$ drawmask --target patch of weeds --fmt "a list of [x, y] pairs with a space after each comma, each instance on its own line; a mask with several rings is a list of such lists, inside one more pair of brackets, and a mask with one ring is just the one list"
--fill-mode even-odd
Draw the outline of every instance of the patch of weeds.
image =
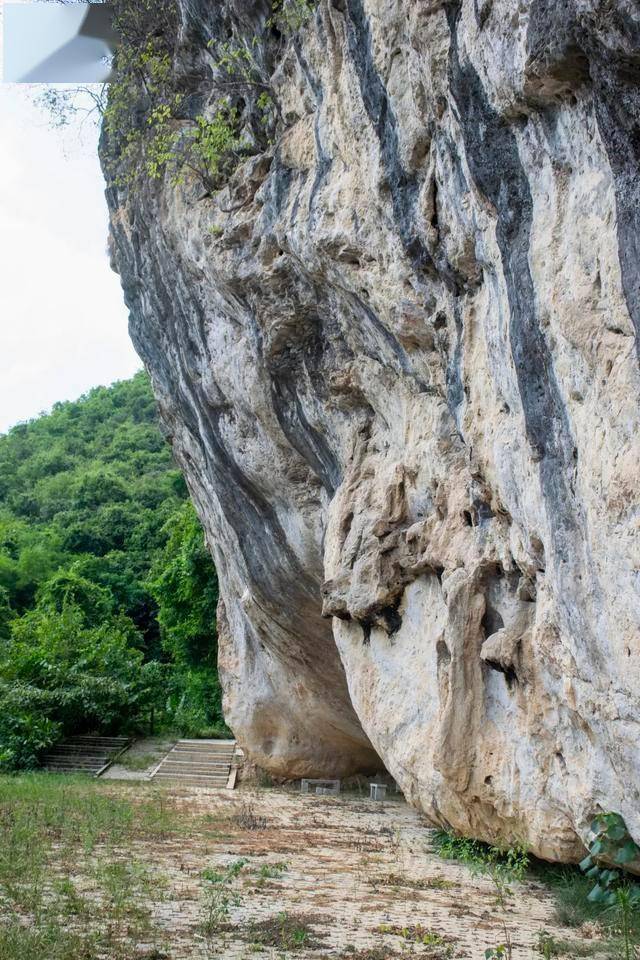
[[314, 949], [321, 946], [317, 935], [312, 931], [310, 923], [314, 918], [303, 915], [298, 915], [282, 912], [273, 917], [259, 922], [255, 921], [250, 923], [246, 932], [246, 936], [254, 945], [292, 951], [304, 949]]
[[378, 933], [400, 937], [406, 942], [420, 944], [425, 946], [440, 947], [446, 948], [448, 952], [443, 955], [449, 956], [451, 951], [451, 946], [454, 941], [450, 938], [436, 932], [419, 924], [403, 926], [395, 924], [381, 924], [374, 930]]
[[253, 831], [263, 830], [267, 828], [268, 821], [266, 817], [257, 814], [254, 804], [250, 801], [244, 799], [241, 804], [239, 812], [231, 818], [232, 822], [244, 830]]
[[72, 880], [66, 876], [61, 878], [54, 878], [51, 886], [53, 895], [58, 901], [57, 905], [61, 913], [65, 915], [82, 916], [89, 916], [94, 909], [93, 904], [85, 897], [80, 894]]
[[487, 876], [493, 882], [499, 906], [504, 910], [507, 898], [512, 895], [511, 884], [515, 882], [522, 882], [529, 866], [529, 854], [522, 844], [518, 844], [507, 848], [500, 848], [475, 840], [458, 836], [451, 831], [434, 831], [434, 846], [437, 853], [444, 858], [457, 860], [466, 864], [474, 873]]
[[97, 844], [125, 845], [135, 839], [164, 838], [175, 829], [175, 811], [162, 795], [148, 794], [134, 800], [116, 794], [112, 787], [79, 776], [32, 773], [13, 777], [0, 777], [0, 894], [13, 909], [38, 915], [44, 908], [48, 888], [51, 884], [52, 866], [59, 874], [61, 865], [77, 863], [80, 856], [91, 853]]
[[221, 871], [206, 869], [201, 872], [202, 879], [206, 881], [204, 893], [204, 915], [202, 923], [202, 929], [205, 936], [209, 938], [221, 930], [223, 925], [228, 919], [231, 907], [240, 905], [240, 896], [233, 888], [233, 882], [240, 874], [248, 862], [245, 858], [240, 858]]
[[257, 870], [252, 872], [257, 878], [255, 886], [258, 888], [264, 887], [268, 880], [280, 879], [284, 873], [288, 870], [288, 864], [284, 863], [277, 863], [273, 864], [264, 864]]
[[486, 876], [492, 882], [496, 896], [496, 904], [500, 911], [500, 920], [504, 935], [504, 942], [495, 947], [488, 947], [484, 954], [486, 958], [512, 957], [512, 941], [507, 922], [507, 900], [513, 895], [512, 884], [523, 881], [529, 865], [529, 855], [524, 846], [519, 844], [506, 848], [500, 848], [475, 840], [458, 836], [451, 831], [437, 830], [434, 834], [434, 846], [438, 854], [444, 858], [458, 860], [466, 864], [474, 874]]
[[[640, 942], [640, 885], [623, 871], [624, 866], [640, 859], [640, 850], [631, 837], [621, 817], [617, 814], [601, 813], [591, 823], [592, 840], [589, 845], [589, 854], [580, 864], [581, 871], [568, 867], [544, 867], [539, 870], [542, 880], [551, 890], [556, 901], [556, 915], [559, 922], [576, 928], [587, 922], [596, 922], [607, 940], [600, 944], [600, 949], [614, 950], [616, 956], [626, 960], [631, 960]], [[621, 869], [615, 869], [610, 865], [618, 863]]]
[[[162, 879], [135, 862], [108, 861], [108, 850], [130, 848], [132, 842], [163, 838], [178, 831], [174, 810], [163, 795], [140, 790], [131, 798], [112, 785], [66, 775], [33, 773], [10, 778], [0, 777], [0, 897], [5, 915], [14, 919], [0, 923], [0, 955], [1, 959], [91, 960], [106, 956], [120, 960], [122, 937], [140, 933], [147, 944], [156, 941], [148, 906], [162, 890]], [[88, 858], [100, 846], [101, 863], [93, 869]]]
[[[375, 946], [359, 950], [355, 946], [351, 945], [345, 948], [344, 952], [336, 958], [332, 956], [331, 960], [395, 960], [398, 958], [405, 957], [406, 953], [399, 953], [384, 946]], [[320, 960], [330, 960], [324, 957]]]
[[370, 878], [367, 882], [371, 887], [380, 887], [405, 888], [417, 890], [425, 890], [429, 889], [440, 890], [450, 889], [456, 886], [454, 883], [441, 877], [434, 877], [413, 879], [397, 874], [389, 874], [381, 877]]
[[280, 878], [284, 872], [288, 871], [288, 864], [283, 862], [281, 863], [269, 864], [265, 864], [260, 867], [258, 871], [259, 877], [264, 879], [273, 878]]
[[546, 960], [556, 957], [588, 957], [602, 953], [604, 945], [601, 941], [583, 942], [583, 943], [556, 938], [545, 930], [541, 930], [537, 936], [536, 950]]
[[550, 890], [555, 902], [555, 919], [561, 926], [577, 928], [585, 924], [599, 921], [603, 911], [603, 907], [588, 900], [588, 896], [593, 884], [575, 867], [554, 865], [539, 862], [533, 864], [533, 874]]
[[163, 754], [151, 753], [135, 753], [127, 752], [117, 761], [117, 765], [122, 767], [132, 772], [140, 772], [145, 770], [158, 763]]
[[59, 923], [51, 922], [29, 927], [13, 918], [0, 923], [0, 957], [4, 960], [98, 960], [103, 954], [99, 951], [95, 936], [89, 934], [72, 932]]
[[150, 895], [153, 882], [149, 870], [139, 862], [118, 860], [101, 864], [95, 870], [96, 879], [103, 894], [109, 902], [111, 918], [117, 922], [125, 918], [141, 920], [148, 918], [150, 911], [140, 905]]

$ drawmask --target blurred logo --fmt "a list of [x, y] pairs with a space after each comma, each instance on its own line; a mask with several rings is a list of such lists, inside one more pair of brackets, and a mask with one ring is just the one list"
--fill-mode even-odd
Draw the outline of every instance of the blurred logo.
[[110, 3], [80, 3], [33, 2], [29, 3], [4, 3], [4, 61], [3, 82], [34, 83], [99, 83], [110, 80], [112, 58], [117, 45], [117, 39], [112, 20], [113, 9]]

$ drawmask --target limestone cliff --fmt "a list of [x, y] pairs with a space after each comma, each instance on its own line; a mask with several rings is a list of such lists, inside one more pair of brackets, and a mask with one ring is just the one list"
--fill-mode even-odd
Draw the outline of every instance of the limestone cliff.
[[204, 109], [216, 97], [209, 37], [251, 43], [267, 74], [279, 113], [272, 141], [241, 160], [223, 187], [208, 191], [194, 179], [143, 182], [136, 191], [110, 187], [113, 255], [131, 312], [131, 336], [152, 377], [161, 413], [207, 534], [222, 586], [220, 661], [228, 722], [252, 759], [277, 775], [337, 774], [384, 765], [431, 820], [489, 840], [522, 840], [544, 858], [578, 857], [593, 812], [618, 811], [640, 842], [640, 436], [638, 327], [640, 318], [640, 11], [632, 0], [321, 0], [287, 43], [268, 22], [265, 0], [182, 0], [173, 71], [183, 87]]

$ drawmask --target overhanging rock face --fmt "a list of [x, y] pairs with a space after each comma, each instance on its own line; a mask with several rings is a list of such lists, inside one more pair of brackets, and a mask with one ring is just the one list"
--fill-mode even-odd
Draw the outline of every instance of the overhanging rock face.
[[[434, 821], [488, 840], [522, 841], [543, 858], [578, 857], [592, 814], [600, 808], [620, 813], [640, 841], [640, 428], [637, 326], [640, 322], [640, 17], [632, 0], [463, 0], [321, 0], [272, 74], [284, 126], [274, 145], [240, 165], [220, 194], [152, 182], [127, 196], [110, 190], [114, 256], [130, 307], [133, 339], [151, 374], [162, 415], [205, 527], [221, 581], [221, 666], [228, 720], [249, 757], [280, 775], [340, 775], [384, 762], [409, 798]], [[249, 37], [262, 29], [266, 11], [257, 3], [184, 2], [180, 63], [201, 64], [198, 96], [207, 98], [207, 57], [194, 38], [230, 29]]]

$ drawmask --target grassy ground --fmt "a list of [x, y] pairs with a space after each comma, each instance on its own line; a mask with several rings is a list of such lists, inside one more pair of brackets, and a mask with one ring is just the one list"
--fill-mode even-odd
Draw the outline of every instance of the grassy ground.
[[[175, 812], [160, 793], [147, 793], [139, 800], [109, 792], [88, 778], [32, 774], [12, 778], [0, 777], [0, 905], [6, 921], [0, 924], [0, 957], [4, 960], [92, 960], [106, 956], [118, 960], [128, 960], [132, 957], [162, 957], [162, 947], [151, 922], [149, 905], [163, 896], [162, 878], [129, 853], [138, 840], [163, 839], [179, 829]], [[149, 950], [132, 953], [122, 940], [149, 943]]]
[[479, 958], [511, 937], [514, 960], [542, 957], [592, 957], [596, 960], [634, 960], [639, 954], [625, 954], [614, 919], [586, 899], [591, 883], [574, 870], [538, 866], [533, 871], [524, 851], [511, 851], [506, 857], [467, 840], [439, 842], [406, 805], [373, 803], [357, 797], [319, 798], [280, 790], [195, 792], [146, 783], [106, 782], [80, 777], [34, 774], [0, 778], [0, 960], [193, 960], [204, 957], [243, 960], [260, 953], [263, 958], [385, 960], [394, 957]]
[[449, 831], [437, 831], [434, 835], [434, 848], [443, 859], [459, 860], [477, 874], [489, 876], [503, 905], [512, 892], [511, 885], [527, 878], [537, 880], [550, 890], [555, 901], [554, 920], [560, 925], [574, 930], [593, 931], [599, 934], [592, 944], [574, 942], [552, 936], [542, 929], [539, 934], [538, 951], [542, 957], [571, 957], [606, 956], [608, 960], [631, 960], [640, 957], [640, 911], [635, 907], [626, 922], [619, 909], [588, 899], [595, 882], [582, 873], [578, 867], [547, 864], [529, 857], [523, 848], [502, 851], [481, 842], [459, 837]]

